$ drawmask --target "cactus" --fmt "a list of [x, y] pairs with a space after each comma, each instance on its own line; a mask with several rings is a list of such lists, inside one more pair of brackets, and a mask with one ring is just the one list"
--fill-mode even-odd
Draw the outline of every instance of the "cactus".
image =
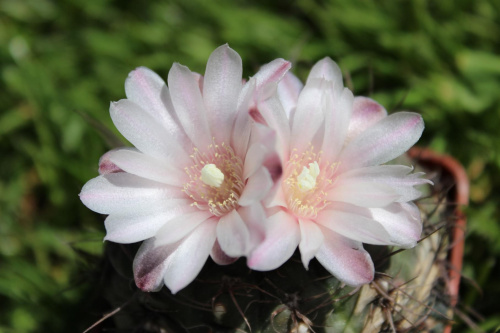
[[424, 220], [424, 230], [421, 241], [415, 248], [404, 250], [389, 247], [366, 246], [375, 263], [376, 275], [374, 281], [359, 288], [348, 287], [329, 274], [316, 260], [311, 261], [308, 272], [303, 268], [298, 251], [286, 264], [273, 271], [261, 272], [249, 270], [243, 257], [231, 265], [220, 266], [209, 260], [195, 281], [174, 296], [166, 287], [155, 293], [146, 293], [137, 288], [133, 280], [132, 261], [138, 246], [106, 243], [106, 256], [100, 271], [104, 276], [104, 296], [113, 308], [119, 309], [113, 316], [113, 324], [107, 319], [107, 324], [115, 327], [117, 332], [326, 332], [442, 332], [452, 319], [451, 300], [448, 290], [448, 276], [447, 255], [450, 245], [450, 229], [454, 224], [454, 200], [451, 196], [453, 181], [442, 169], [425, 170], [435, 183], [434, 187], [425, 187], [426, 195], [417, 202]]

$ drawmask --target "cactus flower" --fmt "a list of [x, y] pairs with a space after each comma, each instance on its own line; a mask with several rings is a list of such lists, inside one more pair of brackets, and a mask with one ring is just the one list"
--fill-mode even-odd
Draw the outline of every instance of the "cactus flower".
[[281, 184], [265, 201], [269, 217], [266, 224], [266, 238], [248, 257], [248, 266], [257, 270], [270, 270], [278, 267], [291, 257], [298, 245], [303, 265], [307, 268], [311, 259], [315, 257], [328, 271], [346, 284], [357, 286], [370, 282], [374, 276], [374, 265], [362, 243], [414, 247], [421, 234], [422, 226], [419, 210], [412, 201], [422, 195], [414, 186], [430, 182], [420, 177], [423, 173], [412, 173], [412, 167], [400, 165], [383, 165], [406, 152], [420, 137], [425, 124], [419, 114], [408, 112], [400, 112], [389, 115], [383, 107], [372, 99], [361, 97], [354, 98], [352, 92], [343, 86], [341, 71], [331, 59], [325, 58], [313, 66], [305, 86], [289, 72], [278, 86], [278, 96], [267, 101], [253, 117], [257, 121], [276, 130], [278, 151], [283, 164], [283, 173]]
[[105, 154], [99, 162], [99, 176], [86, 183], [80, 194], [81, 201], [94, 212], [110, 215], [105, 219], [106, 240], [118, 243], [132, 243], [144, 241], [137, 253], [133, 266], [135, 280], [138, 287], [146, 291], [158, 290], [165, 284], [173, 294], [188, 285], [198, 274], [209, 255], [219, 264], [230, 263], [240, 256], [247, 255], [262, 241], [266, 217], [261, 201], [281, 175], [280, 161], [274, 150], [274, 131], [253, 121], [249, 115], [249, 110], [256, 110], [259, 103], [269, 97], [268, 90], [275, 91], [277, 83], [290, 67], [290, 63], [279, 58], [265, 66], [245, 84], [242, 80], [242, 65], [240, 55], [224, 44], [213, 52], [208, 61], [204, 77], [179, 64], [174, 64], [168, 74], [168, 87], [158, 75], [146, 68], [138, 68], [130, 73], [125, 83], [126, 99], [111, 103], [110, 114], [116, 128], [136, 147], [115, 149]]

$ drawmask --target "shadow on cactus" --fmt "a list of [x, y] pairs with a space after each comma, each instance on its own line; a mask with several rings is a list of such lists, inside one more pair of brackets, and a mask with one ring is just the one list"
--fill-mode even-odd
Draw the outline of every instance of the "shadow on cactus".
[[316, 260], [312, 260], [308, 272], [304, 269], [298, 251], [281, 267], [273, 271], [261, 272], [249, 270], [243, 258], [228, 266], [219, 266], [209, 259], [196, 279], [187, 287], [173, 296], [166, 287], [155, 293], [143, 292], [135, 286], [131, 266], [138, 244], [127, 245], [106, 243], [106, 255], [102, 265], [103, 296], [112, 307], [119, 309], [112, 317], [101, 324], [117, 332], [338, 332], [440, 332], [449, 330], [457, 295], [450, 295], [450, 272], [457, 269], [450, 264], [449, 252], [460, 239], [452, 239], [457, 219], [456, 187], [455, 180], [447, 169], [424, 160], [419, 164], [420, 150], [411, 152], [419, 169], [423, 168], [436, 185], [425, 187], [425, 196], [416, 202], [423, 216], [424, 232], [418, 245], [412, 249], [402, 249], [378, 246], [366, 246], [375, 263], [376, 276], [372, 283], [356, 288], [346, 286], [326, 271]]

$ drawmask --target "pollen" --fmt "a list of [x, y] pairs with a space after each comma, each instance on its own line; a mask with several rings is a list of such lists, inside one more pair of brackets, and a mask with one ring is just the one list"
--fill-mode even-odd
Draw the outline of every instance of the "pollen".
[[185, 185], [183, 190], [193, 201], [192, 205], [202, 210], [208, 210], [216, 216], [223, 216], [238, 207], [238, 201], [244, 187], [244, 183], [242, 179], [243, 169], [243, 163], [241, 158], [236, 155], [230, 146], [224, 143], [219, 144], [213, 139], [212, 143], [207, 146], [203, 151], [195, 148], [191, 156], [192, 165], [184, 168], [190, 179]]
[[286, 166], [284, 175], [283, 188], [288, 207], [295, 215], [309, 218], [313, 218], [317, 216], [318, 212], [325, 208], [329, 203], [326, 198], [336, 179], [336, 171], [338, 168], [338, 163], [331, 163], [326, 161], [322, 161], [322, 151], [316, 152], [312, 144], [307, 151], [300, 154], [294, 149]]

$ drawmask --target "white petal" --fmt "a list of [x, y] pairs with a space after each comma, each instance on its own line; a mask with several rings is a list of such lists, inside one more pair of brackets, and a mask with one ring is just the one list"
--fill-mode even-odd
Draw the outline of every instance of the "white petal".
[[[145, 67], [139, 67], [130, 73], [125, 83], [125, 89], [127, 98], [139, 106], [147, 112], [165, 128], [169, 134], [176, 142], [185, 143], [189, 141], [186, 136], [179, 123], [172, 104], [169, 91], [163, 79], [151, 70]], [[187, 145], [183, 147], [186, 149], [191, 148]]]
[[216, 264], [221, 265], [228, 265], [236, 261], [239, 258], [234, 258], [229, 256], [223, 252], [217, 240], [214, 245], [210, 254], [211, 257]]
[[142, 153], [134, 149], [126, 149], [118, 149], [111, 151], [106, 154], [108, 160], [124, 171], [144, 178], [171, 185], [181, 187], [189, 180], [183, 168], [175, 168], [172, 164], [167, 162]]
[[98, 171], [100, 175], [103, 175], [111, 173], [123, 172], [123, 170], [116, 165], [110, 160], [110, 156], [114, 151], [126, 149], [136, 150], [137, 151], [136, 149], [127, 147], [128, 148], [118, 148], [107, 152], [103, 155], [101, 157], [99, 160], [99, 164]]
[[303, 87], [302, 82], [294, 75], [288, 71], [278, 85], [278, 95], [288, 119], [289, 119], [293, 109], [296, 107], [299, 95]]
[[237, 211], [241, 218], [245, 223], [249, 232], [249, 244], [246, 255], [251, 251], [259, 244], [264, 240], [265, 236], [265, 225], [267, 224], [267, 220], [266, 213], [261, 203], [256, 203], [249, 206], [239, 207]]
[[341, 281], [352, 286], [358, 286], [372, 282], [374, 275], [374, 266], [369, 254], [363, 248], [361, 243], [346, 238], [323, 227], [324, 242], [315, 256], [318, 260], [327, 270]]
[[212, 53], [208, 61], [205, 74], [203, 88], [203, 98], [207, 112], [207, 118], [213, 134], [218, 141], [229, 143], [229, 135], [231, 132], [224, 129], [231, 129], [234, 123], [237, 107], [238, 97], [242, 87], [242, 62], [240, 56], [226, 44], [219, 47]]
[[174, 294], [185, 287], [195, 279], [203, 267], [215, 242], [216, 236], [215, 237], [216, 219], [211, 219], [201, 224], [187, 237], [182, 242], [168, 258], [167, 263], [167, 268], [164, 279], [165, 284], [170, 290]]
[[80, 194], [80, 198], [85, 205], [92, 210], [102, 214], [124, 214], [129, 213], [136, 214], [166, 211], [176, 205], [189, 205], [192, 201], [188, 200], [181, 189], [152, 181], [126, 173], [115, 173], [99, 176], [87, 182], [82, 189]]
[[136, 104], [128, 100], [122, 100], [110, 104], [110, 114], [113, 121], [118, 130], [137, 148], [142, 152], [160, 159], [172, 160], [175, 155], [175, 160], [182, 164], [190, 163], [189, 155], [182, 148], [183, 144], [180, 144], [173, 139], [157, 121]]
[[107, 233], [104, 240], [125, 244], [138, 242], [155, 236], [160, 229], [171, 219], [180, 216], [182, 217], [197, 208], [187, 205], [182, 206], [175, 206], [171, 209], [165, 212], [161, 212], [149, 214], [124, 214], [116, 213], [108, 216], [105, 221], [105, 225]]
[[270, 84], [278, 84], [288, 71], [291, 67], [291, 63], [283, 59], [276, 59], [261, 67], [254, 77], [256, 81], [256, 90], [259, 91], [263, 89]]
[[352, 112], [353, 94], [349, 89], [345, 88], [337, 95], [331, 94], [326, 98], [325, 131], [323, 142], [322, 141], [323, 158], [328, 161], [336, 161], [337, 157], [344, 145], [344, 142], [346, 138], [349, 121]]
[[217, 226], [217, 239], [224, 253], [231, 257], [239, 257], [247, 254], [250, 246], [250, 234], [248, 229], [244, 222], [236, 210], [234, 210], [229, 213], [221, 217]]
[[150, 292], [151, 291], [157, 291], [162, 288], [165, 272], [168, 267], [166, 261], [168, 257], [179, 245], [179, 243], [158, 247], [154, 247], [154, 237], [143, 242], [134, 259], [133, 265], [134, 279], [137, 287], [144, 291]]
[[262, 167], [252, 175], [248, 180], [238, 201], [239, 205], [243, 206], [247, 206], [252, 204], [261, 200], [266, 196], [273, 185], [273, 180], [269, 172], [266, 168]]
[[399, 156], [408, 150], [411, 146], [417, 142], [421, 135], [424, 128], [424, 124], [421, 116], [415, 113], [407, 112], [399, 112], [388, 116], [379, 121], [373, 126], [364, 131], [347, 145], [338, 159], [343, 162], [340, 166], [340, 170], [347, 170], [353, 167], [361, 167], [381, 164], [391, 160]]
[[316, 254], [318, 250], [323, 244], [323, 235], [321, 230], [316, 224], [316, 223], [306, 219], [299, 219], [299, 223], [301, 235], [301, 240], [299, 244], [299, 248], [301, 253], [301, 258], [305, 268], [308, 269], [309, 262]]
[[348, 238], [365, 243], [379, 245], [397, 245], [391, 238], [389, 234], [381, 224], [373, 219], [370, 210], [346, 204], [336, 203], [321, 211], [318, 215], [316, 222]]
[[326, 57], [316, 63], [311, 70], [307, 80], [306, 85], [311, 81], [315, 79], [325, 79], [332, 82], [334, 86], [334, 89], [339, 90], [343, 87], [342, 73], [339, 67], [333, 60], [328, 57]]
[[212, 142], [212, 138], [206, 117], [206, 112], [199, 86], [195, 76], [187, 67], [174, 63], [168, 75], [168, 84], [170, 91], [173, 104], [180, 122], [187, 135], [195, 146], [201, 150], [206, 148]]
[[422, 231], [422, 223], [419, 209], [414, 203], [395, 203], [383, 208], [374, 208], [370, 209], [373, 219], [380, 223], [383, 226], [390, 236], [392, 241], [400, 246], [407, 248], [414, 247], [420, 238]]
[[349, 179], [345, 181], [335, 183], [334, 187], [328, 192], [327, 199], [330, 201], [348, 203], [364, 207], [383, 207], [400, 199], [401, 195], [394, 189], [390, 186], [384, 183], [378, 183], [367, 180], [354, 178], [356, 179]]
[[326, 107], [325, 94], [330, 94], [331, 85], [327, 81], [319, 79], [314, 79], [307, 83], [304, 87], [299, 97], [293, 120], [293, 126], [291, 131], [290, 144], [290, 149], [296, 149], [300, 153], [306, 151], [313, 142], [313, 138], [316, 136], [317, 132], [321, 129], [324, 122], [324, 116]]
[[421, 192], [413, 187], [416, 186], [426, 184], [433, 184], [429, 179], [419, 178], [424, 173], [418, 173], [410, 174], [413, 168], [401, 165], [380, 165], [382, 166], [377, 166], [354, 169], [340, 174], [337, 179], [337, 183], [360, 182], [383, 184], [391, 187], [401, 197], [396, 201], [401, 202], [405, 202], [417, 199], [421, 196]]
[[300, 232], [298, 224], [294, 217], [282, 211], [281, 211], [268, 218], [266, 234], [266, 238], [252, 253], [248, 258], [247, 265], [254, 270], [264, 271], [276, 269], [289, 259], [293, 254], [299, 243], [300, 239]]
[[251, 126], [252, 120], [249, 114], [249, 110], [253, 102], [253, 96], [255, 89], [255, 79], [251, 78], [250, 81], [245, 84], [246, 89], [246, 93], [240, 93], [240, 101], [238, 104], [238, 109], [233, 128], [232, 135], [232, 146], [234, 151], [237, 156], [244, 156], [246, 153], [249, 141], [251, 130]]
[[352, 115], [349, 123], [347, 139], [347, 143], [380, 120], [387, 116], [387, 112], [385, 108], [381, 105], [375, 101], [370, 98], [359, 96], [354, 98]]
[[183, 238], [199, 225], [213, 216], [210, 211], [201, 211], [194, 207], [196, 211], [191, 211], [181, 215], [178, 215], [170, 219], [166, 220], [162, 227], [157, 232], [155, 236], [155, 246], [161, 246], [167, 244], [171, 244], [176, 242]]

